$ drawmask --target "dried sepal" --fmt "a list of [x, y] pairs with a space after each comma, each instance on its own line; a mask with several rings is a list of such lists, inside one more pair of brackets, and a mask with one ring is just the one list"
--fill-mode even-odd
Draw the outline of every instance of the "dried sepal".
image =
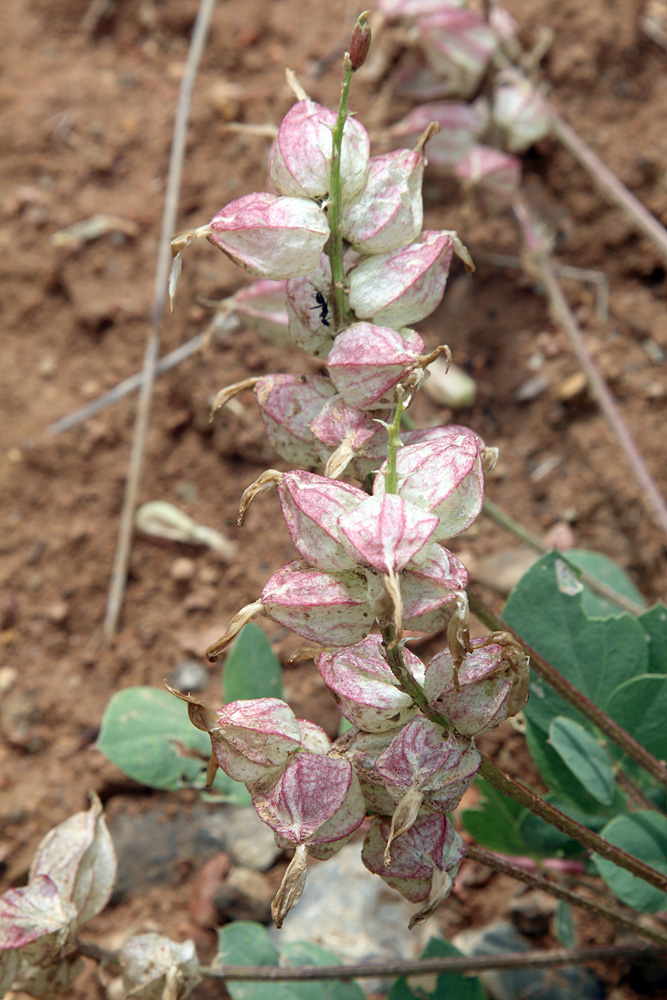
[[278, 891], [271, 905], [271, 915], [278, 930], [282, 927], [285, 917], [301, 898], [305, 887], [307, 872], [307, 850], [304, 844], [298, 845], [285, 873]]
[[278, 487], [282, 481], [283, 474], [277, 470], [269, 469], [260, 475], [250, 486], [245, 489], [241, 499], [237, 521], [238, 526], [243, 526], [248, 507], [253, 500], [259, 495]]
[[528, 697], [529, 659], [522, 647], [508, 633], [493, 633], [485, 638], [473, 639], [470, 643], [470, 651], [465, 654], [458, 665], [449, 648], [435, 655], [427, 667], [424, 691], [431, 707], [446, 717], [456, 730], [467, 735], [475, 735], [493, 728], [522, 709]]
[[264, 612], [264, 605], [260, 602], [253, 602], [240, 610], [234, 617], [229, 624], [223, 636], [207, 648], [206, 655], [210, 662], [215, 662], [221, 657], [228, 647], [244, 626]]
[[242, 391], [253, 389], [260, 380], [258, 376], [245, 379], [221, 389], [216, 395], [212, 405], [209, 419], [212, 421], [216, 412], [223, 407], [233, 398]]

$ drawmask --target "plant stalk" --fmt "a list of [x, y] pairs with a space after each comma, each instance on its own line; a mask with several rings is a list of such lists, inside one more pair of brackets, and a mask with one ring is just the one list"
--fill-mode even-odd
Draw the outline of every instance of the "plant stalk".
[[667, 789], [667, 767], [581, 692], [572, 685], [550, 664], [533, 649], [509, 626], [468, 589], [468, 598], [471, 612], [485, 625], [495, 631], [504, 631], [510, 633], [530, 656], [532, 669], [569, 703], [586, 717], [658, 782]]
[[305, 980], [355, 979], [359, 978], [422, 975], [429, 973], [455, 973], [478, 972], [494, 969], [527, 968], [548, 968], [579, 965], [590, 962], [619, 960], [632, 957], [659, 956], [665, 954], [664, 947], [634, 943], [544, 951], [534, 951], [501, 955], [453, 956], [406, 961], [371, 962], [353, 965], [285, 967], [281, 966], [223, 966], [218, 968], [202, 967], [200, 971], [204, 977], [228, 980], [284, 981]]
[[531, 887], [544, 891], [561, 900], [609, 921], [616, 925], [662, 945], [667, 946], [667, 933], [662, 933], [630, 917], [619, 908], [606, 904], [595, 902], [585, 896], [547, 878], [524, 869], [500, 855], [473, 844], [467, 844], [466, 849], [468, 857], [498, 872], [520, 881]]
[[337, 120], [332, 132], [332, 153], [330, 179], [330, 187], [327, 210], [330, 232], [327, 249], [331, 267], [333, 298], [333, 312], [335, 333], [347, 324], [347, 309], [344, 284], [343, 243], [340, 225], [341, 219], [342, 186], [341, 181], [341, 157], [343, 134], [348, 115], [347, 104], [353, 71], [348, 55], [344, 61], [345, 74], [342, 88]]
[[596, 853], [647, 882], [663, 892], [667, 892], [667, 876], [625, 851], [617, 847], [557, 809], [530, 788], [504, 772], [486, 757], [482, 756], [482, 763], [478, 773], [492, 784], [498, 791], [514, 800], [562, 832], [576, 840], [589, 850]]
[[667, 505], [647, 467], [623, 419], [616, 403], [587, 348], [581, 331], [556, 278], [551, 260], [541, 244], [531, 213], [525, 201], [518, 197], [514, 200], [514, 210], [530, 258], [544, 286], [554, 315], [566, 334], [588, 381], [591, 390], [601, 410], [618, 441], [629, 465], [640, 487], [640, 496], [654, 516], [657, 525], [667, 534]]

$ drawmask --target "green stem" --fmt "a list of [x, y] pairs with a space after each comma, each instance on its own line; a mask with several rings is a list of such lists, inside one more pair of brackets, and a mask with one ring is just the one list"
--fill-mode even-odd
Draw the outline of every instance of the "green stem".
[[337, 120], [332, 132], [332, 152], [328, 209], [328, 216], [330, 235], [327, 245], [327, 252], [330, 261], [332, 278], [334, 327], [336, 333], [347, 324], [347, 308], [344, 285], [343, 242], [341, 231], [341, 209], [342, 195], [341, 172], [341, 154], [344, 129], [348, 116], [347, 103], [353, 70], [347, 55], [344, 62], [345, 74], [342, 89]]
[[388, 453], [385, 477], [385, 492], [393, 494], [398, 493], [397, 455], [400, 444], [401, 421], [404, 414], [405, 406], [402, 388], [398, 386], [396, 391], [398, 397], [397, 406], [392, 423], [388, 427]]
[[581, 692], [572, 685], [550, 664], [533, 649], [509, 626], [468, 589], [468, 597], [471, 612], [485, 625], [495, 631], [504, 631], [510, 633], [529, 655], [532, 669], [569, 703], [586, 717], [665, 788], [667, 788], [667, 767]]

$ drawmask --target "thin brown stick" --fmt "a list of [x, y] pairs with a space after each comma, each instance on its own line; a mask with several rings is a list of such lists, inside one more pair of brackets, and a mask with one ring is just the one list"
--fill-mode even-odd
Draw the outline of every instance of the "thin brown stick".
[[598, 853], [602, 857], [623, 868], [663, 892], [667, 892], [667, 876], [628, 852], [618, 847], [558, 809], [528, 786], [506, 773], [489, 759], [482, 754], [482, 762], [478, 773], [492, 784], [502, 794], [512, 798], [531, 812], [562, 832], [576, 840], [589, 851]]
[[109, 640], [116, 630], [124, 595], [130, 554], [134, 515], [138, 498], [160, 340], [160, 329], [167, 293], [167, 282], [171, 259], [170, 236], [175, 230], [181, 177], [192, 92], [216, 0], [201, 0], [191, 40], [184, 74], [181, 83], [175, 119], [156, 270], [151, 321], [144, 355], [143, 374], [137, 409], [134, 434], [119, 528], [118, 539], [111, 579], [103, 631], [104, 639]]
[[548, 878], [523, 869], [500, 855], [473, 844], [466, 844], [467, 856], [500, 873], [505, 874], [533, 888], [540, 889], [569, 904], [587, 911], [631, 932], [635, 933], [663, 946], [667, 946], [667, 934], [648, 926], [643, 922], [643, 918], [633, 919], [617, 907], [592, 900]]
[[569, 124], [562, 119], [552, 106], [550, 106], [552, 129], [559, 140], [588, 172], [594, 181], [614, 203], [629, 215], [639, 230], [651, 240], [663, 256], [667, 259], [667, 231], [661, 224], [645, 207], [621, 182], [618, 178], [597, 156]]
[[587, 348], [581, 331], [555, 276], [551, 260], [541, 244], [532, 215], [525, 201], [518, 197], [514, 201], [514, 210], [525, 241], [530, 258], [545, 288], [554, 315], [566, 334], [585, 374], [592, 392], [617, 439], [640, 487], [640, 496], [654, 516], [658, 525], [667, 535], [667, 505], [642, 458], [605, 381], [600, 374]]
[[665, 953], [664, 947], [642, 944], [630, 943], [616, 945], [515, 953], [500, 955], [469, 956], [465, 955], [407, 961], [372, 962], [352, 965], [290, 967], [274, 966], [222, 966], [218, 968], [201, 967], [200, 971], [204, 977], [228, 980], [244, 980], [271, 981], [353, 979], [375, 977], [422, 975], [428, 973], [455, 973], [478, 972], [494, 969], [525, 968], [542, 968], [579, 965], [590, 962], [660, 955]]
[[532, 669], [548, 683], [553, 689], [591, 721], [611, 740], [624, 751], [663, 786], [667, 789], [667, 767], [581, 692], [572, 685], [550, 664], [531, 647], [509, 626], [468, 589], [468, 597], [471, 612], [484, 624], [495, 631], [505, 631], [513, 635], [530, 657]]

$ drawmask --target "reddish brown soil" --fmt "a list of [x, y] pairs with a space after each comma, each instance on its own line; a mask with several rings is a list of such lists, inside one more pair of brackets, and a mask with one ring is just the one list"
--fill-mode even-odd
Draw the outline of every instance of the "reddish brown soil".
[[[140, 368], [149, 316], [174, 109], [197, 0], [134, 3], [112, 0], [92, 34], [80, 30], [89, 0], [7, 0], [0, 5], [2, 284], [2, 575], [0, 667], [4, 668], [0, 707], [0, 856], [7, 885], [23, 878], [36, 843], [48, 828], [84, 806], [88, 787], [103, 792], [111, 810], [127, 808], [130, 784], [91, 746], [106, 705], [118, 687], [160, 683], [184, 655], [200, 655], [240, 606], [256, 597], [267, 575], [293, 556], [286, 532], [269, 498], [250, 513], [244, 530], [235, 528], [235, 509], [243, 488], [276, 460], [250, 399], [242, 416], [223, 415], [212, 430], [207, 423], [210, 397], [218, 388], [251, 374], [308, 368], [299, 352], [279, 350], [244, 331], [157, 381], [141, 498], [168, 500], [238, 541], [240, 557], [229, 567], [207, 552], [135, 539], [120, 632], [108, 648], [99, 641], [134, 422], [134, 400], [125, 402], [54, 438], [47, 426]], [[456, 362], [468, 366], [479, 382], [477, 403], [462, 419], [501, 449], [501, 462], [490, 484], [490, 497], [537, 534], [567, 520], [577, 544], [609, 554], [626, 569], [649, 600], [664, 597], [667, 581], [664, 538], [657, 530], [607, 426], [585, 391], [565, 402], [563, 385], [578, 369], [571, 351], [529, 278], [482, 263], [472, 281], [456, 271], [442, 307], [421, 329], [429, 343], [450, 342]], [[225, 120], [276, 124], [292, 102], [282, 72], [291, 65], [316, 100], [335, 105], [339, 84], [335, 68], [315, 78], [311, 68], [343, 42], [357, 10], [341, 0], [332, 0], [324, 14], [315, 0], [220, 2], [194, 95], [178, 229], [203, 223], [229, 199], [265, 187], [266, 140], [220, 134]], [[664, 366], [651, 358], [667, 348], [665, 261], [556, 142], [548, 140], [528, 157], [529, 191], [559, 235], [558, 260], [605, 273], [611, 286], [609, 322], [597, 325], [592, 287], [568, 280], [565, 290], [633, 435], [664, 492], [667, 488], [664, 427], [667, 392]], [[555, 34], [543, 68], [557, 108], [656, 216], [667, 224], [666, 53], [639, 31], [636, 3], [514, 1], [527, 44], [546, 26]], [[204, 328], [208, 314], [194, 296], [224, 297], [246, 279], [207, 244], [189, 252], [175, 312], [163, 325], [163, 349], [168, 351]], [[518, 252], [512, 222], [463, 211], [454, 186], [431, 179], [426, 187], [429, 228], [457, 228], [475, 256]], [[186, 933], [187, 878], [177, 891], [153, 892], [99, 919], [100, 934], [147, 921], [176, 935]], [[460, 889], [455, 924], [480, 923], [499, 914], [515, 886], [496, 878], [490, 885]], [[285, 677], [294, 707], [335, 729], [333, 706], [308, 666]], [[122, 217], [122, 231], [73, 246], [55, 245], [53, 233], [102, 212]], [[484, 517], [456, 546], [475, 560], [516, 543]], [[361, 72], [351, 102], [380, 125], [408, 108], [384, 103]], [[533, 402], [517, 403], [514, 393], [533, 373], [528, 360], [540, 350], [549, 387]], [[503, 763], [521, 776], [525, 758], [517, 735], [510, 736]], [[421, 396], [413, 409], [418, 423], [452, 419]], [[196, 561], [191, 584], [175, 583], [170, 569], [183, 554]], [[266, 632], [285, 650], [285, 632], [269, 624]], [[548, 459], [560, 460], [551, 471], [535, 479], [535, 469]], [[218, 670], [211, 668], [211, 697], [218, 697]], [[590, 939], [609, 939], [605, 928], [590, 930]]]

